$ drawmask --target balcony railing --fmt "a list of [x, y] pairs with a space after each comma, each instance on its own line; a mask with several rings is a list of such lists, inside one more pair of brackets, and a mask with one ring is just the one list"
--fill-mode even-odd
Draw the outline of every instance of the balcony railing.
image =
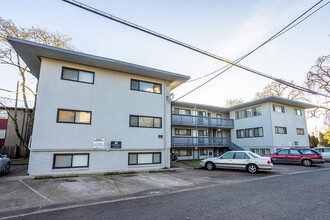
[[230, 128], [234, 128], [234, 120], [232, 119], [223, 118], [207, 117], [190, 115], [174, 114], [172, 114], [172, 122], [171, 120], [172, 125], [181, 125], [194, 126], [211, 127]]
[[228, 138], [224, 137], [190, 137], [176, 136], [172, 136], [172, 141], [171, 143], [172, 147], [187, 147], [192, 146], [203, 147], [201, 146], [210, 147], [224, 147], [229, 145], [229, 141]]

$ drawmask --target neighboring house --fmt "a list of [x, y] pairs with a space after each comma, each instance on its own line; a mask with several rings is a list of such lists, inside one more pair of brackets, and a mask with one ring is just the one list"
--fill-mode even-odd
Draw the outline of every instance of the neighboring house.
[[[13, 121], [9, 116], [7, 110], [8, 110], [11, 115], [14, 115], [15, 109], [16, 108], [10, 107], [6, 107], [6, 111], [3, 107], [0, 107], [0, 146], [21, 146], [22, 144], [20, 140], [17, 136], [15, 129], [15, 125]], [[29, 118], [25, 108], [17, 108], [17, 118], [18, 128], [23, 138], [28, 142], [30, 135], [29, 122], [30, 118]]]
[[179, 159], [201, 159], [203, 158], [217, 156], [228, 150], [245, 149], [260, 154], [272, 153], [284, 147], [309, 147], [305, 109], [317, 107], [315, 105], [273, 96], [268, 97], [226, 108], [196, 104], [194, 103], [172, 102], [172, 152], [176, 153]]
[[32, 175], [48, 175], [81, 173], [127, 171], [165, 168], [170, 166], [171, 128], [171, 109], [170, 90], [180, 85], [190, 77], [124, 62], [39, 44], [15, 38], [7, 37], [8, 41], [22, 58], [39, 81], [39, 85], [32, 139], [30, 144], [31, 148], [28, 172]]

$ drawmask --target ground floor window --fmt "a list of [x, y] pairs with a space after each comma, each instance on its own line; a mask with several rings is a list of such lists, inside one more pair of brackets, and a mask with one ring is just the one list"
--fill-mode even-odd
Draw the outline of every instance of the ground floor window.
[[178, 156], [191, 156], [192, 154], [192, 150], [191, 149], [187, 149], [177, 150], [177, 149], [173, 152]]
[[208, 150], [206, 149], [200, 149], [200, 155], [203, 156], [207, 156], [208, 154]]
[[89, 167], [89, 154], [54, 154], [53, 165], [53, 169], [66, 168], [76, 168]]
[[250, 151], [257, 154], [261, 155], [266, 154], [270, 154], [270, 149], [268, 148], [251, 148]]
[[158, 153], [129, 153], [128, 156], [128, 164], [131, 165], [136, 165], [153, 164], [160, 164], [161, 162], [161, 154], [160, 152]]

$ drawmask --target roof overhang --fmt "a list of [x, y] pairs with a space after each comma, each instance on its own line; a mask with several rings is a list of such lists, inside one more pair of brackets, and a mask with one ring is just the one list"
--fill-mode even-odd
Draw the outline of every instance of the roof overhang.
[[24, 61], [31, 71], [35, 77], [39, 79], [41, 61], [41, 57], [53, 59], [58, 60], [105, 69], [118, 71], [153, 78], [170, 81], [171, 83], [171, 89], [175, 88], [191, 78], [188, 76], [179, 74], [165, 71], [143, 66], [125, 62], [98, 56], [83, 53], [64, 49], [60, 48], [37, 43], [7, 36], [7, 40], [12, 46]]
[[228, 108], [229, 112], [230, 111], [236, 110], [251, 106], [261, 104], [267, 102], [272, 102], [280, 104], [287, 105], [299, 108], [306, 109], [318, 107], [319, 106], [307, 103], [284, 98], [275, 96], [271, 96], [267, 97], [255, 100], [237, 105]]
[[172, 101], [172, 106], [185, 107], [190, 108], [194, 108], [196, 107], [198, 109], [205, 109], [216, 112], [223, 113], [229, 113], [229, 110], [227, 108], [214, 106], [201, 104], [185, 102]]

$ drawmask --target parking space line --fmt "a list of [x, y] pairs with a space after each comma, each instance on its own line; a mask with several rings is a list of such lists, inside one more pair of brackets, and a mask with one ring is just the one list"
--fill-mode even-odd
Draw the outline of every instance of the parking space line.
[[22, 183], [32, 191], [34, 192], [44, 199], [52, 203], [54, 202], [52, 201], [38, 192], [27, 184], [20, 179], [17, 181], [20, 181]]
[[106, 181], [112, 182], [120, 194], [121, 195], [123, 195], [121, 190], [120, 190], [118, 185], [116, 181], [114, 179], [112, 175], [110, 177], [111, 179], [104, 177], [96, 176], [94, 176], [98, 178], [108, 180]]
[[[133, 200], [138, 199], [151, 197], [158, 196], [162, 196], [165, 194], [151, 194], [153, 195], [149, 195], [137, 196], [127, 197], [111, 200], [95, 202], [90, 203], [80, 204], [71, 205], [63, 207], [51, 208], [42, 210], [38, 210], [37, 212], [21, 214], [2, 218], [3, 219], [22, 217], [43, 213], [55, 211], [64, 210], [75, 208], [78, 208], [92, 206], [110, 203], [114, 203], [116, 202]], [[261, 178], [250, 179], [243, 181], [238, 181], [232, 184], [238, 184], [247, 182], [251, 182], [261, 180], [290, 175], [302, 174], [303, 173], [316, 172], [321, 171], [330, 170], [330, 168], [323, 168], [325, 169], [314, 170], [310, 170], [302, 171], [286, 174], [280, 174], [268, 176], [260, 177]], [[177, 190], [167, 193], [168, 194], [172, 194], [184, 192], [197, 190], [214, 187], [221, 185], [222, 184], [209, 184], [211, 185], [204, 186], [200, 186], [196, 187]], [[43, 196], [28, 186], [29, 188], [37, 193], [41, 196], [43, 197]], [[99, 177], [99, 178], [106, 179], [106, 178]], [[110, 181], [112, 180], [107, 179]]]

